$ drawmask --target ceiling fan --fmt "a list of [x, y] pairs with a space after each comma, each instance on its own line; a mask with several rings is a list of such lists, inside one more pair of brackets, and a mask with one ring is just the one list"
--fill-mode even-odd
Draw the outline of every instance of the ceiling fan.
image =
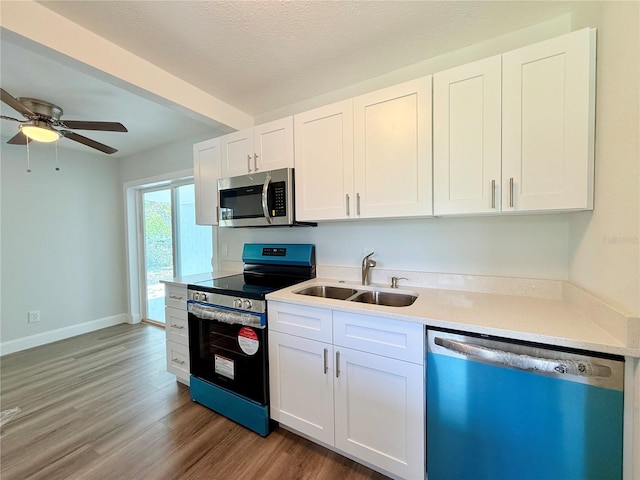
[[58, 106], [42, 100], [24, 97], [16, 98], [0, 87], [1, 101], [8, 105], [21, 114], [28, 120], [21, 120], [11, 117], [0, 115], [2, 119], [17, 121], [21, 124], [19, 132], [6, 143], [23, 146], [33, 140], [43, 142], [51, 142], [56, 140], [61, 136], [108, 154], [114, 153], [118, 150], [66, 129], [72, 129], [119, 132], [127, 132], [126, 127], [119, 122], [80, 121], [74, 120], [61, 120], [63, 110]]

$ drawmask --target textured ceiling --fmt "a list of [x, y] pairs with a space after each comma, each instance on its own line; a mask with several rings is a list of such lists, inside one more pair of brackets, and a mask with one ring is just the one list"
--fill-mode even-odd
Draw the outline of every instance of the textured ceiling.
[[[252, 116], [258, 115], [375, 77], [484, 40], [556, 17], [577, 7], [582, 2], [454, 1], [127, 1], [60, 1], [47, 0], [38, 3], [226, 103]], [[128, 134], [95, 132], [88, 136], [119, 149], [117, 156], [125, 156], [196, 133], [210, 132], [212, 137], [224, 133], [224, 126], [218, 130], [179, 111], [143, 98], [70, 65], [45, 48], [30, 48], [29, 43], [7, 41], [3, 31], [1, 63], [3, 88], [16, 96], [36, 97], [61, 105], [67, 119], [120, 121], [130, 129]], [[2, 120], [2, 135], [13, 135], [17, 124]], [[2, 104], [2, 114], [16, 116], [12, 109]]]
[[461, 47], [542, 21], [567, 11], [571, 4], [559, 2], [413, 1], [134, 1], [47, 1], [41, 4], [205, 91], [251, 115], [257, 115], [292, 103], [356, 83]]

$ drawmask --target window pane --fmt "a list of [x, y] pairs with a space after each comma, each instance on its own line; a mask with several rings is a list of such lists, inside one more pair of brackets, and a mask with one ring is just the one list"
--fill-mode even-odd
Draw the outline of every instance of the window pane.
[[209, 272], [212, 270], [211, 262], [212, 258], [212, 227], [196, 225], [195, 216], [195, 197], [194, 184], [177, 187], [177, 225], [178, 261], [179, 271], [178, 275], [183, 276]]
[[143, 193], [144, 234], [146, 283], [147, 287], [146, 297], [147, 301], [147, 318], [161, 322], [165, 322], [164, 307], [164, 286], [159, 281], [173, 278], [173, 246], [171, 200], [171, 188]]

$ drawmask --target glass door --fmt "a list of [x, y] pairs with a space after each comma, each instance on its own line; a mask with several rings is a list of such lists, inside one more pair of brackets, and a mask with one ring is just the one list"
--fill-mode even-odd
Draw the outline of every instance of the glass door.
[[193, 183], [150, 188], [141, 190], [141, 205], [143, 232], [144, 264], [144, 291], [145, 307], [144, 318], [162, 323], [165, 321], [164, 300], [164, 284], [160, 283], [161, 280], [169, 280], [174, 277], [191, 275], [211, 271], [212, 247], [212, 228], [207, 226], [198, 226], [195, 222], [195, 193]]

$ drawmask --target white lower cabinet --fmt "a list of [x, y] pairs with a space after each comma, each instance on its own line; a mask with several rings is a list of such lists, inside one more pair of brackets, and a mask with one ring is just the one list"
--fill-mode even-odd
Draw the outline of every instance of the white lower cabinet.
[[334, 424], [333, 345], [273, 331], [269, 331], [270, 389], [270, 398], [271, 418], [304, 434], [330, 445], [334, 445]]
[[183, 284], [173, 284], [167, 283], [165, 286], [165, 318], [167, 371], [175, 375], [177, 380], [189, 386], [190, 371], [189, 358], [188, 319], [187, 305], [186, 303], [187, 295], [187, 286]]
[[[424, 327], [418, 324], [275, 302], [269, 302], [269, 341], [271, 417], [288, 427], [393, 476], [414, 480], [425, 477]], [[302, 325], [328, 325], [324, 320], [328, 315], [333, 318], [329, 326], [332, 342], [317, 340], [326, 336], [326, 328], [301, 328]]]

